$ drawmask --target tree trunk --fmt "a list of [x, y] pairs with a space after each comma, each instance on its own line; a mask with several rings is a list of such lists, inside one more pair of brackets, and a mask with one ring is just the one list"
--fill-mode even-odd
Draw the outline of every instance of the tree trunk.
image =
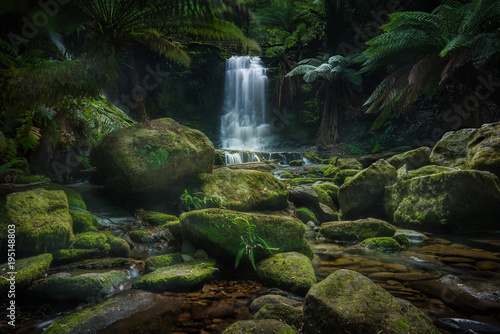
[[319, 144], [328, 147], [333, 145], [337, 141], [338, 137], [338, 112], [337, 103], [335, 99], [335, 91], [332, 84], [328, 84], [325, 90], [326, 93], [324, 106], [321, 118], [319, 137]]
[[143, 91], [145, 88], [141, 85], [138, 72], [136, 66], [133, 51], [131, 51], [130, 56], [130, 63], [132, 79], [133, 86], [132, 93], [132, 98], [134, 101], [132, 104], [132, 108], [135, 114], [137, 121], [143, 123], [145, 127], [151, 128], [152, 124], [147, 115], [145, 106], [144, 101], [144, 96]]

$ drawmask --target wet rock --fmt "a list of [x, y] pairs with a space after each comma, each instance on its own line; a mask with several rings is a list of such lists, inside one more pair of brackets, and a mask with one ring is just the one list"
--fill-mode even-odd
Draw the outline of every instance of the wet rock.
[[306, 224], [310, 221], [312, 221], [315, 223], [313, 224], [319, 225], [320, 223], [313, 212], [309, 209], [305, 207], [301, 207], [296, 209], [296, 217], [304, 223]]
[[267, 304], [276, 305], [284, 305], [294, 307], [300, 306], [302, 302], [279, 295], [272, 294], [268, 294], [257, 298], [253, 300], [249, 308], [251, 313], [254, 314], [258, 312], [263, 306]]
[[425, 242], [428, 238], [422, 233], [416, 231], [404, 229], [399, 229], [395, 232], [394, 236], [404, 235], [411, 244], [421, 244]]
[[286, 253], [279, 253], [271, 256], [259, 262], [256, 269], [257, 276], [264, 281], [271, 285], [297, 293], [305, 295], [312, 285], [316, 282], [316, 278], [314, 272], [311, 262], [306, 256], [296, 252], [288, 252]]
[[102, 179], [108, 192], [115, 198], [124, 200], [136, 206], [150, 205], [151, 201], [159, 199], [166, 200], [177, 200], [182, 191], [187, 186], [202, 173], [208, 173], [212, 171], [215, 156], [214, 147], [208, 138], [201, 132], [181, 125], [171, 119], [164, 118], [152, 121], [153, 125], [151, 129], [139, 124], [114, 131], [103, 137], [99, 144], [93, 150], [91, 154], [92, 165], [97, 167], [98, 176]]
[[340, 185], [344, 184], [348, 178], [354, 177], [356, 175], [361, 171], [357, 169], [346, 169], [344, 170], [338, 170], [333, 176], [333, 183]]
[[215, 266], [215, 260], [207, 259], [195, 259], [189, 262], [177, 264], [167, 267], [163, 267], [143, 276], [139, 281], [133, 284], [134, 288], [150, 290], [155, 292], [174, 291], [181, 289], [185, 289], [200, 285], [214, 278], [217, 269]]
[[334, 204], [332, 199], [326, 190], [325, 190], [321, 187], [312, 185], [314, 192], [315, 190], [319, 197], [319, 203], [325, 204], [327, 206], [333, 210], [336, 211], [337, 209]]
[[16, 251], [20, 254], [38, 254], [55, 251], [56, 250], [69, 247], [75, 239], [72, 227], [72, 219], [69, 213], [68, 199], [64, 192], [59, 190], [49, 191], [41, 188], [33, 190], [10, 194], [6, 196], [5, 213], [1, 213], [6, 219], [0, 221], [0, 229], [2, 232], [0, 237], [2, 249], [6, 249], [7, 241], [7, 225], [12, 224], [16, 225]]
[[426, 253], [430, 253], [440, 257], [457, 257], [468, 258], [472, 259], [476, 261], [485, 260], [500, 262], [500, 258], [489, 252], [469, 249], [460, 248], [452, 247], [443, 247], [439, 245], [429, 245], [421, 248], [421, 252]]
[[110, 250], [110, 246], [108, 243], [108, 238], [105, 233], [93, 232], [87, 232], [81, 233], [76, 235], [76, 239], [73, 245], [76, 249], [96, 249], [103, 252], [108, 253]]
[[444, 229], [462, 233], [478, 231], [498, 230], [498, 208], [500, 204], [500, 191], [498, 178], [490, 173], [473, 170], [448, 172], [415, 178], [397, 183], [387, 188], [385, 199], [386, 212], [396, 226], [416, 226], [427, 229]]
[[174, 297], [164, 296], [143, 291], [134, 290], [130, 290], [123, 293], [117, 294], [99, 304], [86, 307], [84, 309], [65, 316], [50, 325], [44, 332], [46, 334], [82, 334], [91, 332], [108, 333], [138, 333], [146, 331], [159, 333], [164, 332], [168, 333], [173, 330], [175, 323], [175, 319], [180, 312], [180, 308], [182, 301]]
[[66, 266], [57, 268], [58, 271], [65, 271], [63, 272], [78, 270], [76, 269], [88, 270], [101, 269], [105, 269], [125, 267], [129, 267], [131, 264], [130, 260], [123, 258], [111, 258], [113, 259], [108, 259], [81, 263], [69, 266]]
[[394, 235], [397, 228], [384, 221], [372, 218], [368, 218], [366, 219], [362, 219], [351, 221], [329, 222], [322, 224], [319, 232], [318, 237], [323, 237], [334, 240], [361, 241], [369, 238], [378, 237], [389, 237]]
[[398, 154], [387, 159], [387, 162], [391, 164], [394, 168], [398, 169], [405, 165], [406, 165], [408, 170], [417, 169], [427, 164], [429, 160], [429, 157], [431, 153], [431, 149], [427, 147], [421, 147], [416, 149], [399, 154]]
[[128, 257], [130, 254], [130, 246], [128, 242], [122, 238], [117, 237], [115, 236], [111, 233], [106, 233], [110, 247], [110, 254], [115, 255], [113, 256]]
[[338, 198], [342, 214], [343, 219], [355, 218], [368, 212], [380, 210], [379, 203], [383, 202], [384, 188], [395, 183], [397, 179], [397, 174], [394, 167], [384, 160], [379, 160], [367, 168], [357, 174], [351, 179], [339, 188]]
[[383, 251], [393, 252], [397, 252], [401, 249], [401, 245], [393, 238], [389, 237], [379, 237], [377, 238], [371, 238], [363, 240], [360, 244], [361, 247], [364, 247], [368, 249], [375, 249]]
[[122, 282], [128, 278], [128, 274], [124, 271], [115, 270], [103, 273], [87, 273], [79, 275], [73, 275], [72, 273], [64, 272], [51, 275], [47, 278], [35, 282], [27, 291], [28, 295], [37, 298], [53, 300], [68, 300], [95, 301], [117, 290]]
[[223, 334], [241, 334], [250, 333], [273, 334], [295, 334], [296, 332], [293, 328], [287, 325], [280, 321], [276, 320], [241, 320], [232, 324], [224, 330]]
[[279, 304], [265, 304], [254, 316], [254, 320], [268, 319], [272, 319], [279, 320], [292, 327], [296, 329], [301, 328], [303, 323], [303, 315], [302, 311], [293, 307], [287, 305]]
[[304, 333], [330, 333], [333, 327], [339, 333], [376, 333], [380, 332], [387, 333], [439, 333], [430, 320], [424, 313], [406, 301], [392, 296], [363, 275], [353, 271], [342, 269], [330, 275], [323, 281], [314, 285], [307, 294], [304, 309]]
[[137, 210], [136, 213], [136, 217], [142, 221], [154, 226], [158, 226], [166, 224], [167, 222], [178, 221], [178, 218], [175, 216], [153, 211], [143, 210]]
[[[15, 281], [15, 292], [19, 293], [25, 290], [30, 286], [32, 282], [44, 275], [52, 262], [52, 255], [48, 253], [32, 257], [16, 260], [14, 271], [9, 267], [9, 263], [0, 264], [0, 295], [6, 297], [10, 288], [11, 283]], [[14, 272], [15, 269], [15, 275], [7, 274], [10, 272]], [[10, 279], [14, 278], [14, 280]]]
[[490, 261], [480, 261], [476, 263], [476, 265], [479, 270], [488, 271], [500, 271], [500, 262]]
[[225, 206], [227, 209], [246, 212], [251, 211], [274, 210], [280, 210], [288, 207], [287, 197], [288, 193], [285, 184], [269, 173], [250, 170], [233, 170], [226, 168], [219, 168], [211, 174], [204, 174], [200, 176], [202, 192], [208, 196], [215, 194], [222, 196], [225, 200]]
[[309, 207], [316, 207], [319, 203], [319, 196], [317, 192], [313, 188], [309, 186], [299, 186], [292, 189], [289, 193], [291, 201], [298, 207], [302, 206]]
[[135, 242], [142, 243], [154, 243], [154, 238], [149, 232], [142, 230], [134, 230], [129, 232], [130, 239]]
[[155, 256], [147, 258], [145, 261], [145, 269], [146, 273], [148, 273], [156, 270], [160, 268], [170, 266], [176, 264], [181, 263], [182, 261], [181, 253], [171, 253], [173, 254], [168, 254]]
[[100, 255], [100, 251], [96, 249], [65, 249], [52, 252], [53, 258], [53, 265], [59, 265], [76, 262], [97, 257]]
[[323, 190], [329, 195], [331, 199], [335, 202], [338, 200], [338, 191], [339, 187], [338, 186], [331, 182], [323, 182], [322, 181], [314, 183], [313, 187], [319, 188]]
[[468, 144], [467, 149], [467, 167], [473, 169], [488, 171], [493, 173], [500, 177], [500, 122], [497, 123], [483, 124]]
[[[205, 209], [184, 213], [180, 218], [184, 239], [192, 242], [197, 248], [206, 250], [212, 257], [225, 259], [233, 261], [242, 248], [242, 241], [253, 246], [261, 243], [262, 247], [257, 247], [254, 256], [256, 262], [268, 256], [269, 252], [264, 249], [269, 248], [278, 248], [280, 252], [296, 251], [312, 258], [313, 254], [312, 250], [304, 237], [305, 233], [305, 225], [297, 219], [283, 216], [245, 213], [219, 209]], [[264, 240], [265, 244], [257, 239], [257, 236]]]
[[456, 131], [451, 131], [444, 134], [441, 140], [439, 140], [433, 148], [430, 157], [430, 163], [432, 164], [449, 167], [461, 167], [465, 165], [467, 160], [467, 146], [477, 132], [477, 129], [471, 128], [466, 128]]
[[458, 330], [470, 333], [500, 333], [500, 328], [498, 327], [481, 322], [468, 319], [452, 318], [445, 318], [443, 319], [438, 319], [436, 324], [440, 327], [447, 329]]

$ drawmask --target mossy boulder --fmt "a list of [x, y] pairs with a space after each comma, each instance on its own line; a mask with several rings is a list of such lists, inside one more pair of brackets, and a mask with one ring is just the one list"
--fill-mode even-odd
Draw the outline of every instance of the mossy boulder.
[[288, 298], [284, 296], [275, 294], [267, 294], [253, 300], [250, 305], [249, 309], [252, 314], [255, 314], [266, 305], [285, 305], [293, 307], [298, 307], [302, 306], [302, 302], [295, 299]]
[[[196, 248], [205, 250], [213, 257], [234, 261], [238, 253], [242, 248], [242, 237], [248, 244], [261, 243], [249, 241], [260, 236], [270, 248], [279, 248], [278, 252], [296, 251], [303, 254], [312, 259], [313, 253], [305, 237], [305, 225], [297, 219], [283, 216], [236, 212], [236, 211], [217, 209], [203, 209], [182, 214], [180, 218], [181, 226], [185, 240], [189, 240]], [[257, 246], [255, 254], [256, 261], [267, 257], [270, 253]]]
[[139, 243], [152, 243], [154, 242], [154, 238], [149, 232], [142, 230], [133, 230], [129, 232], [129, 236], [132, 241]]
[[394, 225], [404, 227], [417, 227], [429, 230], [443, 230], [463, 233], [477, 231], [489, 231], [498, 230], [498, 208], [500, 204], [500, 191], [498, 178], [492, 173], [472, 170], [446, 172], [412, 179], [397, 183], [387, 188], [385, 199], [385, 206], [387, 214], [392, 220]]
[[473, 169], [488, 171], [493, 173], [500, 177], [500, 122], [489, 124], [483, 124], [479, 130], [475, 134], [471, 141], [468, 143], [467, 150], [467, 167]]
[[172, 235], [175, 239], [180, 240], [182, 239], [182, 232], [179, 219], [175, 221], [171, 221], [167, 222], [163, 225], [160, 227], [167, 229]]
[[335, 174], [332, 180], [333, 184], [341, 185], [345, 183], [347, 178], [351, 178], [358, 174], [361, 171], [357, 169], [347, 169], [343, 170], [338, 170]]
[[368, 213], [382, 210], [382, 202], [384, 195], [385, 187], [394, 184], [397, 180], [397, 176], [396, 169], [386, 161], [381, 159], [377, 161], [367, 168], [357, 174], [351, 179], [339, 188], [338, 197], [341, 210], [342, 218], [346, 219], [353, 218], [363, 218], [361, 216]]
[[[19, 293], [25, 290], [30, 286], [32, 282], [44, 275], [52, 261], [52, 255], [48, 253], [40, 255], [16, 260], [14, 267], [10, 267], [9, 263], [0, 264], [0, 295], [6, 297], [10, 287], [10, 281], [7, 280], [15, 277], [15, 292]], [[15, 275], [6, 274], [10, 272], [15, 272]]]
[[129, 267], [132, 263], [126, 258], [109, 258], [107, 259], [98, 260], [90, 262], [86, 261], [85, 262], [67, 266], [58, 267], [57, 270], [66, 272], [67, 271], [71, 271], [80, 269], [81, 270], [95, 270], [99, 269], [100, 270], [104, 269], [119, 268]]
[[77, 210], [69, 210], [69, 213], [73, 221], [73, 233], [81, 233], [85, 232], [94, 231], [94, 232], [98, 230], [98, 221], [93, 215], [88, 212]]
[[318, 188], [324, 190], [330, 197], [334, 202], [338, 200], [338, 193], [339, 187], [332, 182], [319, 182], [313, 185], [315, 186], [313, 187]]
[[160, 268], [150, 273], [143, 276], [140, 280], [133, 284], [133, 288], [143, 289], [155, 292], [174, 291], [195, 287], [207, 282], [214, 278], [217, 270], [215, 260], [209, 259], [196, 259], [191, 261]]
[[203, 174], [200, 178], [202, 192], [209, 196], [214, 195], [218, 195], [225, 198], [225, 207], [230, 210], [245, 211], [282, 210], [288, 207], [287, 197], [288, 193], [285, 184], [269, 173], [252, 170], [234, 170], [227, 168], [219, 168], [211, 174]]
[[166, 224], [168, 222], [174, 221], [178, 221], [178, 218], [176, 216], [170, 215], [163, 213], [145, 210], [137, 210], [136, 213], [136, 217], [145, 222], [149, 224], [154, 226], [158, 226]]
[[347, 221], [329, 222], [322, 224], [319, 232], [318, 237], [323, 237], [334, 240], [357, 241], [361, 241], [369, 238], [380, 237], [390, 237], [394, 235], [396, 230], [396, 227], [382, 220], [371, 218], [362, 219], [351, 221]]
[[468, 144], [474, 137], [478, 130], [474, 128], [466, 128], [455, 131], [450, 131], [444, 134], [442, 138], [436, 143], [431, 152], [429, 160], [431, 164], [449, 167], [461, 167], [467, 164], [467, 148]]
[[286, 305], [280, 304], [266, 304], [255, 314], [253, 318], [254, 320], [273, 319], [282, 321], [286, 324], [291, 326], [296, 329], [301, 328], [303, 324], [303, 314], [302, 310]]
[[431, 149], [428, 147], [421, 147], [416, 149], [405, 152], [391, 157], [387, 159], [387, 162], [391, 164], [394, 168], [399, 169], [405, 164], [409, 170], [417, 169], [425, 165], [429, 162], [429, 157], [431, 153]]
[[371, 238], [363, 240], [360, 244], [361, 247], [365, 247], [367, 249], [376, 249], [378, 250], [391, 252], [394, 251], [398, 252], [401, 248], [401, 246], [395, 238], [389, 237], [377, 237], [375, 238]]
[[331, 198], [325, 190], [319, 187], [313, 186], [302, 185], [292, 189], [289, 193], [290, 199], [297, 207], [305, 207], [311, 210], [320, 222], [338, 220], [334, 210], [336, 209]]
[[269, 320], [241, 320], [234, 323], [229, 326], [224, 330], [223, 334], [296, 334], [297, 332], [293, 328], [279, 320], [267, 319]]
[[171, 253], [173, 254], [168, 254], [155, 256], [147, 258], [145, 261], [145, 271], [148, 273], [156, 270], [160, 268], [169, 266], [181, 263], [182, 262], [182, 258], [181, 253]]
[[81, 261], [87, 259], [98, 257], [100, 255], [100, 251], [96, 249], [63, 249], [52, 252], [53, 260], [53, 265], [58, 265], [76, 262]]
[[95, 232], [87, 232], [81, 233], [76, 235], [76, 239], [73, 245], [75, 249], [96, 249], [107, 253], [110, 249], [110, 245], [108, 243], [108, 239], [105, 233]]
[[39, 254], [69, 247], [75, 239], [72, 226], [72, 221], [69, 211], [68, 201], [66, 195], [61, 191], [48, 191], [44, 189], [37, 189], [29, 191], [9, 194], [6, 199], [5, 209], [6, 211], [6, 219], [2, 221], [0, 228], [2, 232], [2, 239], [6, 237], [7, 224], [11, 224], [15, 225], [16, 233], [16, 248], [19, 254]]
[[106, 135], [92, 152], [91, 157], [92, 165], [96, 166], [98, 175], [103, 181], [108, 192], [116, 198], [124, 199], [136, 206], [143, 204], [147, 205], [159, 198], [170, 200], [177, 200], [181, 192], [185, 188], [202, 173], [211, 173], [213, 166], [215, 154], [213, 145], [207, 137], [199, 131], [185, 127], [171, 119], [165, 118], [152, 121], [152, 128], [147, 128], [140, 124], [117, 130]]
[[115, 256], [128, 257], [130, 254], [130, 246], [128, 242], [122, 238], [114, 236], [113, 234], [106, 234], [110, 248], [110, 254]]
[[439, 332], [433, 325], [431, 321], [424, 313], [407, 301], [394, 297], [366, 277], [354, 271], [342, 269], [330, 275], [323, 281], [314, 285], [309, 291], [306, 297], [304, 307], [304, 333], [331, 333], [333, 328], [335, 332], [356, 334], [375, 333], [422, 334], [427, 333], [438, 334]]
[[328, 192], [321, 187], [312, 185], [314, 192], [315, 190], [319, 197], [319, 202], [324, 204], [331, 208], [332, 210], [337, 211], [337, 209], [334, 204], [332, 199]]
[[306, 224], [310, 221], [312, 221], [316, 224], [314, 225], [319, 225], [320, 223], [313, 212], [309, 209], [305, 207], [299, 207], [301, 208], [297, 208], [295, 216], [300, 220], [305, 224]]
[[[409, 170], [407, 173], [407, 178], [405, 179], [409, 179], [417, 177], [430, 175], [437, 174], [448, 171], [453, 171], [458, 169], [450, 167], [435, 165], [429, 165], [413, 170]], [[399, 179], [398, 177], [398, 181], [404, 181]]]
[[119, 289], [120, 284], [128, 278], [128, 274], [124, 271], [114, 270], [103, 273], [87, 273], [79, 275], [75, 275], [65, 272], [54, 274], [45, 279], [37, 281], [29, 288], [27, 292], [29, 296], [37, 298], [52, 300], [69, 300], [92, 301], [98, 300], [110, 293]]
[[86, 204], [80, 194], [64, 186], [59, 184], [51, 183], [52, 184], [45, 185], [44, 184], [43, 189], [50, 190], [62, 190], [66, 194], [69, 206], [72, 208], [86, 210]]
[[304, 295], [316, 281], [315, 273], [310, 260], [305, 255], [295, 252], [289, 252], [285, 253], [279, 253], [271, 256], [259, 262], [256, 269], [257, 276], [262, 280], [273, 286]]

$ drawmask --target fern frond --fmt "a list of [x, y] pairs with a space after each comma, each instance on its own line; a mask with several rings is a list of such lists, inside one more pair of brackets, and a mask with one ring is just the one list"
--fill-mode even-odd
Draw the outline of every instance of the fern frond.
[[441, 57], [445, 57], [449, 52], [459, 47], [466, 46], [470, 45], [474, 38], [474, 35], [470, 33], [466, 33], [462, 34], [457, 35], [449, 41], [445, 47], [441, 50], [440, 55]]
[[156, 30], [152, 29], [147, 29], [139, 32], [135, 32], [131, 33], [131, 37], [137, 41], [147, 46], [152, 50], [157, 52], [167, 58], [177, 61], [182, 64], [186, 66], [190, 65], [190, 59], [188, 55], [183, 51], [180, 45], [166, 38]]
[[310, 71], [314, 71], [316, 68], [316, 66], [304, 64], [305, 65], [300, 65], [291, 70], [289, 73], [287, 73], [286, 77], [289, 77], [297, 75], [301, 75], [305, 74]]

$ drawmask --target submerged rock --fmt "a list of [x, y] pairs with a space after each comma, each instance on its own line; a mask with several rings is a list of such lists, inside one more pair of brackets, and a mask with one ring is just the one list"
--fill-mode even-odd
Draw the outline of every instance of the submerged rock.
[[[278, 248], [277, 252], [283, 252], [296, 251], [312, 258], [314, 254], [305, 237], [305, 225], [297, 219], [285, 216], [245, 213], [219, 209], [203, 209], [182, 214], [180, 218], [184, 239], [189, 241], [198, 249], [205, 249], [211, 257], [219, 258], [233, 261], [244, 246], [243, 242], [253, 246], [259, 244], [263, 247], [256, 247], [254, 255], [256, 262], [268, 256], [271, 251], [264, 249]], [[261, 238], [264, 242], [260, 241], [257, 237]]]
[[201, 189], [206, 196], [217, 195], [223, 197], [225, 202], [225, 208], [238, 211], [246, 211], [280, 210], [288, 207], [287, 197], [288, 195], [285, 184], [269, 173], [250, 170], [234, 170], [227, 168], [219, 168], [211, 174], [204, 174], [200, 177], [201, 181]]
[[154, 120], [151, 130], [139, 124], [114, 131], [103, 137], [100, 143], [91, 153], [92, 164], [97, 167], [98, 176], [103, 180], [106, 188], [115, 198], [129, 200], [134, 206], [146, 205], [159, 198], [170, 200], [177, 199], [185, 188], [202, 173], [208, 173], [212, 171], [215, 156], [213, 143], [201, 132], [181, 125], [171, 119], [165, 118]]
[[450, 131], [444, 134], [441, 140], [439, 140], [433, 148], [430, 157], [430, 163], [432, 164], [449, 167], [463, 167], [467, 161], [467, 146], [477, 132], [477, 129], [471, 128], [467, 128], [456, 131]]
[[389, 237], [393, 236], [396, 230], [396, 227], [382, 220], [371, 218], [362, 219], [351, 221], [330, 222], [322, 224], [319, 232], [318, 237], [324, 237], [335, 240], [360, 241], [368, 238], [381, 237]]
[[188, 262], [160, 268], [150, 273], [143, 276], [140, 280], [133, 284], [134, 288], [150, 290], [155, 292], [174, 291], [194, 287], [213, 279], [217, 270], [215, 260], [209, 259], [196, 259]]
[[396, 226], [418, 226], [422, 228], [435, 230], [444, 229], [463, 233], [473, 231], [498, 230], [498, 208], [500, 204], [500, 193], [498, 177], [490, 173], [474, 170], [448, 172], [415, 178], [397, 183], [387, 188], [385, 199], [386, 212]]
[[333, 328], [338, 333], [362, 334], [367, 333], [399, 333], [403, 334], [413, 333], [418, 334], [429, 333], [438, 334], [439, 332], [433, 325], [430, 319], [421, 311], [405, 300], [396, 298], [364, 276], [354, 271], [342, 269], [330, 275], [323, 281], [314, 285], [307, 294], [304, 307], [304, 333], [331, 333]]
[[[15, 292], [18, 293], [24, 291], [30, 286], [32, 282], [44, 275], [52, 261], [52, 255], [48, 253], [32, 257], [16, 260], [14, 269], [10, 268], [8, 263], [0, 264], [0, 290], [1, 296], [7, 297], [11, 282], [16, 282], [15, 283]], [[10, 272], [15, 272], [15, 275], [7, 274]], [[14, 276], [15, 280], [11, 281], [11, 280]]]
[[232, 324], [224, 330], [223, 334], [244, 334], [248, 333], [271, 334], [296, 334], [296, 332], [293, 328], [282, 322], [278, 320], [274, 320], [241, 320], [236, 322]]
[[301, 294], [305, 294], [316, 281], [315, 273], [310, 260], [305, 255], [295, 252], [288, 252], [273, 255], [259, 262], [256, 269], [257, 276], [264, 281], [273, 286]]

